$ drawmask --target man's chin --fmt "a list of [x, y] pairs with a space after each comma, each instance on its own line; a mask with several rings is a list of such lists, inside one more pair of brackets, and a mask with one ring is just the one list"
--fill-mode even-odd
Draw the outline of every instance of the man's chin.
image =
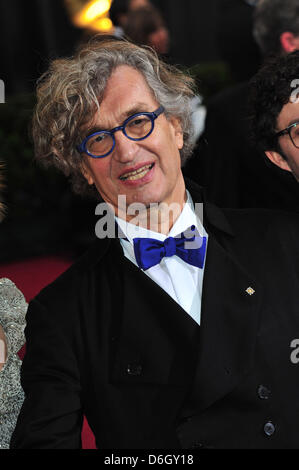
[[151, 204], [159, 204], [162, 200], [163, 202], [163, 196], [160, 191], [151, 191], [149, 186], [143, 189], [145, 190], [136, 191], [134, 194], [126, 196], [127, 201], [127, 207], [132, 204], [137, 203], [144, 205], [147, 208], [149, 208]]

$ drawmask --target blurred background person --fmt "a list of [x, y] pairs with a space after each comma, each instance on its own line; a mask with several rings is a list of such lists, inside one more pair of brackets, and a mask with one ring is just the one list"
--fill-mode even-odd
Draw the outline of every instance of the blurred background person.
[[127, 25], [129, 12], [133, 11], [137, 9], [146, 7], [151, 6], [150, 0], [113, 0], [109, 11], [109, 15], [112, 22], [114, 26], [114, 30], [113, 34], [117, 37], [123, 37], [126, 26]]
[[159, 11], [154, 6], [148, 6], [132, 10], [129, 12], [124, 30], [125, 35], [134, 43], [140, 45], [146, 45], [152, 47], [158, 54], [163, 55], [167, 54], [169, 51], [170, 39], [169, 32]]
[[[210, 100], [207, 105], [207, 115], [205, 125], [205, 131], [202, 138], [202, 145], [186, 170], [186, 174], [191, 176], [206, 188], [208, 199], [222, 207], [254, 207], [277, 208], [291, 210], [297, 210], [299, 206], [299, 187], [290, 173], [277, 167], [258, 150], [251, 140], [249, 101], [249, 81], [247, 80], [221, 92]], [[298, 48], [299, 34], [299, 5], [298, 0], [260, 0], [252, 9], [253, 26], [254, 36], [257, 40], [264, 59], [270, 54], [286, 54]], [[245, 60], [247, 56], [247, 49], [241, 50]]]
[[299, 49], [299, 3], [295, 0], [259, 0], [257, 6], [254, 17], [254, 23], [253, 34], [264, 58], [274, 54], [283, 54], [292, 52]]
[[124, 28], [126, 24], [127, 20], [128, 10], [128, 5], [129, 1], [127, 0], [116, 0], [112, 2], [109, 13], [110, 18], [114, 26], [114, 36], [119, 37], [123, 37], [124, 33]]
[[148, 6], [152, 3], [151, 2], [150, 0], [129, 0], [129, 8], [131, 11], [135, 9], [137, 9]]

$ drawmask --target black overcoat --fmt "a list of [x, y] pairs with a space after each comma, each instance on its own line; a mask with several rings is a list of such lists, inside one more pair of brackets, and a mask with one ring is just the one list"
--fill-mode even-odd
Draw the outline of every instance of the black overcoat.
[[[26, 396], [11, 443], [12, 448], [81, 448], [82, 415], [86, 415], [99, 448], [189, 448], [194, 446], [221, 448], [299, 448], [299, 363], [295, 362], [294, 340], [299, 338], [299, 220], [296, 214], [263, 210], [244, 210], [220, 209], [204, 201], [204, 225], [209, 234], [209, 239], [203, 285], [201, 327], [165, 292], [124, 256], [118, 239], [98, 239], [88, 252], [67, 271], [38, 295], [29, 305], [26, 330], [27, 350], [22, 367], [22, 383]], [[187, 186], [195, 203], [201, 201], [203, 196], [200, 188], [190, 182]]]

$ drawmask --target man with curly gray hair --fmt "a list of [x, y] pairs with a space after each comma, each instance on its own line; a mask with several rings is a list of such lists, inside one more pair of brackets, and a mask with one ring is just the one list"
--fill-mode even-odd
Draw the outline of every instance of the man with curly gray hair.
[[[33, 128], [37, 158], [48, 164], [54, 164], [70, 177], [76, 190], [82, 193], [91, 187], [113, 214], [113, 224], [118, 226], [124, 237], [99, 237], [86, 254], [52, 284], [45, 288], [30, 303], [26, 319], [26, 353], [22, 366], [22, 383], [25, 399], [11, 442], [11, 448], [80, 448], [82, 423], [85, 415], [94, 434], [97, 447], [103, 449], [184, 449], [209, 447], [228, 448], [297, 446], [297, 415], [293, 409], [298, 400], [299, 376], [288, 357], [290, 340], [296, 331], [299, 299], [298, 294], [299, 223], [292, 216], [252, 211], [221, 210], [205, 201], [203, 189], [183, 177], [181, 167], [191, 151], [189, 102], [194, 82], [176, 69], [163, 64], [151, 50], [127, 42], [105, 39], [88, 45], [72, 58], [55, 61], [38, 85], [38, 99]], [[272, 386], [271, 407], [265, 408]], [[188, 451], [189, 463], [193, 462], [192, 452]], [[111, 452], [104, 463], [111, 463]]]
[[[120, 81], [125, 83], [128, 79], [126, 72], [128, 66], [135, 70], [135, 75], [141, 77], [155, 100], [154, 106], [163, 106], [163, 112], [160, 118], [155, 122], [155, 126], [166, 119], [170, 123], [173, 116], [177, 119], [181, 128], [183, 143], [180, 149], [181, 161], [182, 165], [191, 154], [193, 144], [192, 133], [190, 99], [193, 95], [193, 80], [175, 68], [161, 62], [153, 51], [148, 48], [137, 47], [133, 44], [126, 41], [121, 41], [100, 39], [96, 38], [81, 49], [74, 58], [53, 61], [48, 71], [40, 78], [37, 90], [38, 102], [35, 112], [33, 123], [33, 133], [36, 157], [42, 163], [55, 165], [71, 178], [75, 191], [82, 194], [88, 192], [88, 183], [85, 178], [86, 174], [82, 171], [85, 152], [78, 150], [78, 146], [98, 125], [97, 120], [105, 114], [103, 100], [108, 81], [116, 70], [120, 71]], [[118, 133], [113, 136], [114, 141], [120, 139], [122, 133]], [[89, 162], [105, 162], [111, 158], [105, 160], [97, 159]], [[127, 142], [133, 147], [134, 139]], [[138, 106], [140, 110], [146, 111], [143, 107]]]

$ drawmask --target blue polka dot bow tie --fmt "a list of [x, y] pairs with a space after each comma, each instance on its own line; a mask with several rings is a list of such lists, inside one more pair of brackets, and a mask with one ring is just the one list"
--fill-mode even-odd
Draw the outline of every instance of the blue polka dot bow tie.
[[176, 255], [189, 264], [201, 268], [203, 267], [206, 249], [206, 237], [201, 237], [195, 227], [194, 225], [176, 237], [168, 237], [163, 242], [156, 239], [148, 238], [133, 238], [135, 257], [138, 265], [141, 269], [146, 270], [160, 263], [161, 260], [165, 257], [169, 257]]

